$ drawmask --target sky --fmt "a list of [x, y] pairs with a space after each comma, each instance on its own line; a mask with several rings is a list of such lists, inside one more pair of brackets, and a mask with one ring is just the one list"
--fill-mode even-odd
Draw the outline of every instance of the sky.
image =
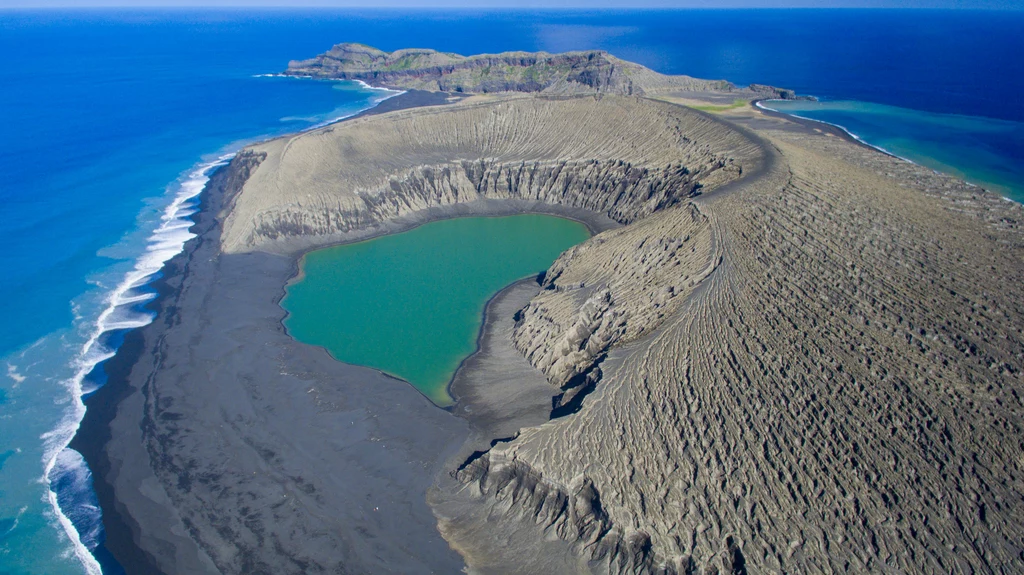
[[446, 8], [651, 8], [903, 8], [984, 9], [1024, 9], [1024, 0], [258, 0], [0, 0], [0, 8], [105, 7], [147, 7], [154, 6], [177, 7], [224, 7], [228, 6], [299, 7]]

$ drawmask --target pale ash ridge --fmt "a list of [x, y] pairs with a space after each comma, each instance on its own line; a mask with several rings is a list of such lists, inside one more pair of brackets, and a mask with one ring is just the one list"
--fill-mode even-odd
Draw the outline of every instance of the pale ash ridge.
[[736, 158], [753, 151], [753, 144], [711, 119], [673, 105], [628, 97], [552, 99], [522, 97], [498, 100], [469, 101], [450, 107], [416, 109], [348, 122], [290, 138], [276, 140], [249, 148], [249, 153], [266, 156], [245, 185], [227, 219], [222, 244], [226, 252], [294, 250], [296, 246], [331, 243], [357, 231], [425, 210], [484, 199], [529, 201], [567, 206], [601, 213], [623, 224], [632, 222], [738, 177], [740, 166]]
[[426, 49], [409, 49], [387, 52], [361, 44], [343, 43], [311, 59], [290, 62], [285, 74], [311, 77], [361, 81], [380, 87], [468, 93], [523, 92], [568, 95], [591, 94], [646, 95], [675, 90], [703, 91], [714, 90], [733, 90], [733, 84], [720, 80], [703, 80], [685, 76], [663, 75], [638, 64], [619, 59], [603, 51], [594, 50], [553, 54], [542, 52], [510, 52], [465, 56]]

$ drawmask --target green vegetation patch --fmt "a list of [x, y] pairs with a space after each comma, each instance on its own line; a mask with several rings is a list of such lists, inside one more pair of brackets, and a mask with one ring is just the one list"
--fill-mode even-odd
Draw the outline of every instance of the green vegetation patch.
[[714, 113], [736, 109], [747, 105], [748, 100], [744, 99], [735, 99], [732, 104], [726, 105], [691, 105], [690, 107], [697, 110]]

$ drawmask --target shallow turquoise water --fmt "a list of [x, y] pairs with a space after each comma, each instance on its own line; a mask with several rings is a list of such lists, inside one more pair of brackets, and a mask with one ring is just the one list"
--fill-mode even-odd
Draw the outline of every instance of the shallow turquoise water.
[[870, 144], [929, 168], [953, 174], [1019, 202], [1024, 200], [1024, 122], [975, 116], [927, 112], [879, 104], [851, 101], [770, 101], [762, 104], [775, 110], [837, 125]]
[[290, 313], [284, 323], [292, 336], [303, 342], [324, 346], [334, 357], [345, 362], [373, 367], [406, 380], [440, 406], [452, 403], [446, 387], [461, 361], [474, 351], [486, 301], [513, 281], [542, 272], [566, 249], [589, 238], [587, 228], [579, 222], [545, 215], [519, 215], [507, 217], [480, 217], [445, 220], [426, 224], [407, 232], [311, 252], [301, 260], [302, 278], [289, 286], [281, 305]]

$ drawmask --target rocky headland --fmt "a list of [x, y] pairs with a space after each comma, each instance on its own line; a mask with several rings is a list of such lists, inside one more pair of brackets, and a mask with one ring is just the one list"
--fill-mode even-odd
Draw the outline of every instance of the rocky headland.
[[[138, 358], [124, 384], [137, 392], [121, 402], [107, 452], [115, 463], [102, 479], [113, 485], [121, 514], [136, 522], [135, 541], [167, 573], [453, 572], [460, 559], [472, 573], [1012, 572], [1024, 570], [1024, 241], [1022, 208], [976, 187], [862, 146], [827, 128], [729, 103], [780, 92], [641, 73], [606, 54], [461, 56], [418, 50], [387, 53], [351, 44], [289, 67], [289, 73], [475, 94], [449, 103], [368, 116], [248, 147], [227, 167], [201, 216], [202, 236], [174, 265], [177, 289], [163, 299], [162, 320], [144, 329]], [[404, 383], [337, 361], [285, 335], [277, 302], [300, 254], [313, 248], [398, 231], [438, 218], [526, 211], [560, 214], [587, 221], [598, 234], [562, 255], [535, 285], [517, 284], [490, 303], [478, 353], [466, 360], [454, 379], [452, 412], [436, 409]]]
[[600, 94], [631, 95], [649, 95], [681, 90], [714, 92], [759, 93], [761, 97], [786, 99], [798, 97], [791, 91], [764, 85], [753, 85], [742, 91], [725, 80], [703, 80], [686, 76], [661, 74], [635, 63], [622, 60], [604, 51], [594, 50], [553, 54], [542, 52], [509, 52], [468, 56], [425, 49], [406, 49], [388, 52], [357, 43], [342, 43], [313, 58], [291, 62], [284, 74], [318, 78], [362, 81], [372, 85], [397, 89], [417, 89], [456, 93], [524, 92], [565, 95]]

